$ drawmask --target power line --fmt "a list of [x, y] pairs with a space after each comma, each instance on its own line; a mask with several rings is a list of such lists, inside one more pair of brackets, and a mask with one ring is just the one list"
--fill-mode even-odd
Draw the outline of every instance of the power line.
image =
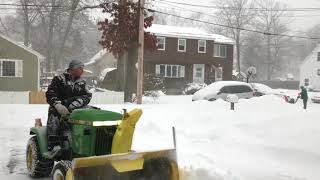
[[[210, 14], [205, 13], [197, 11], [196, 11], [189, 9], [184, 8], [177, 6], [169, 4], [170, 3], [162, 2], [165, 4], [170, 5], [170, 7], [176, 7], [171, 9], [175, 9], [176, 11], [176, 8], [189, 11], [192, 12], [205, 15], [210, 17], [217, 18], [217, 16]], [[166, 7], [168, 7], [167, 5]]]
[[300, 36], [296, 36], [292, 35], [282, 34], [272, 33], [255, 30], [243, 28], [241, 28], [225, 25], [216, 23], [212, 23], [207, 21], [200, 20], [184, 17], [177, 15], [164, 12], [159, 11], [152, 9], [146, 8], [144, 8], [150, 12], [156, 13], [163, 14], [171, 16], [176, 17], [183, 19], [189, 20], [202, 23], [213, 25], [227, 28], [232, 29], [236, 29], [249, 32], [257, 33], [270, 36], [279, 36], [283, 37], [298, 38], [304, 39], [319, 40], [320, 38], [314, 37]]
[[0, 6], [7, 6], [22, 7], [44, 7], [59, 8], [63, 6], [57, 5], [58, 6], [49, 5], [33, 4], [21, 4], [5, 3], [0, 3]]
[[[219, 9], [226, 9], [235, 10], [239, 10], [239, 8], [225, 6], [205, 5], [192, 4], [188, 3], [176, 2], [164, 0], [157, 0], [155, 1], [165, 2], [169, 3], [182, 5], [187, 6], [198, 7], [202, 8]], [[258, 11], [320, 11], [320, 8], [293, 8], [279, 9], [261, 8], [252, 7], [249, 7], [245, 8], [241, 8], [244, 9]]]

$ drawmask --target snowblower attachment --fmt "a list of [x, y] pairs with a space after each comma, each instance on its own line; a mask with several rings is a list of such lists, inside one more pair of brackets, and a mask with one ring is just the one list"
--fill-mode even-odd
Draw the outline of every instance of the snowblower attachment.
[[67, 179], [71, 179], [76, 180], [88, 180], [86, 179], [95, 180], [152, 180], [178, 180], [178, 168], [176, 160], [176, 152], [173, 148], [172, 150], [166, 150], [150, 152], [132, 153], [112, 155], [91, 157], [87, 158], [82, 158], [74, 159], [72, 167], [68, 173]]
[[[125, 110], [123, 119], [118, 126], [113, 138], [112, 145], [111, 155], [93, 156], [73, 159], [72, 163], [72, 167], [68, 170], [66, 179], [69, 180], [152, 180], [178, 180], [179, 178], [177, 160], [176, 149], [163, 150], [148, 152], [135, 152], [131, 151], [132, 140], [134, 132], [135, 126], [142, 114], [141, 109], [136, 109], [128, 113]], [[175, 131], [174, 133], [174, 145], [175, 143]]]

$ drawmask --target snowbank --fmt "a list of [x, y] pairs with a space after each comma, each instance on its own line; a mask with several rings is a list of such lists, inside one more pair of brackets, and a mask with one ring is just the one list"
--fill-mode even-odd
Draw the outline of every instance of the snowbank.
[[[287, 104], [282, 99], [272, 95], [262, 97], [249, 99], [242, 99], [236, 104], [235, 111], [229, 111], [230, 104], [222, 100], [212, 102], [202, 101], [191, 102], [191, 96], [160, 96], [157, 104], [147, 104], [139, 106], [130, 104], [122, 105], [101, 105], [102, 108], [120, 112], [122, 108], [132, 109], [138, 107], [143, 109], [144, 113], [136, 128], [133, 146], [133, 150], [153, 150], [173, 147], [171, 127], [175, 125], [177, 132], [178, 159], [182, 180], [289, 180], [320, 180], [320, 140], [319, 104], [309, 104], [309, 109], [303, 111], [301, 102], [294, 104]], [[42, 105], [0, 105], [0, 112], [2, 116], [0, 135], [1, 150], [0, 161], [0, 175], [15, 174], [21, 174], [26, 173], [24, 161], [24, 150], [28, 137], [29, 127], [33, 125], [33, 119], [37, 117], [46, 119], [48, 106]]]

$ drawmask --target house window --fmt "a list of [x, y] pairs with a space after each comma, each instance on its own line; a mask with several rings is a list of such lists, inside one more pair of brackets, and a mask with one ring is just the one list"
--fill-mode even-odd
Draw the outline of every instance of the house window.
[[160, 74], [158, 74], [162, 77], [164, 77], [166, 74], [166, 66], [164, 65], [160, 65]]
[[198, 53], [206, 53], [206, 41], [204, 40], [198, 40]]
[[165, 50], [165, 37], [157, 37], [157, 44], [158, 50]]
[[22, 74], [23, 68], [23, 61], [21, 60], [3, 59], [0, 59], [0, 77], [21, 77], [24, 75]]
[[186, 39], [178, 39], [178, 51], [181, 52], [186, 52]]
[[180, 65], [170, 65], [163, 64], [159, 65], [156, 65], [156, 75], [160, 77], [175, 78], [183, 78], [185, 73], [185, 67]]
[[304, 80], [304, 86], [309, 86], [309, 80], [310, 79], [306, 78]]
[[320, 61], [320, 52], [318, 52], [317, 59], [317, 61]]
[[214, 57], [219, 57], [226, 58], [227, 54], [227, 45], [215, 44], [214, 45]]

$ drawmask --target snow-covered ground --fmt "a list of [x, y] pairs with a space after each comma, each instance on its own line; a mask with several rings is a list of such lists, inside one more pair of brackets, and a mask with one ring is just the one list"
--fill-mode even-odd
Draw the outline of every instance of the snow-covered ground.
[[[219, 100], [213, 102], [201, 101], [191, 102], [191, 96], [161, 96], [159, 100], [147, 99], [148, 104], [140, 106], [130, 104], [122, 105], [100, 105], [101, 108], [120, 112], [122, 108], [132, 109], [136, 107], [143, 109], [144, 114], [137, 126], [134, 141], [133, 150], [152, 150], [173, 147], [171, 127], [175, 126], [177, 131], [178, 149], [178, 159], [183, 180], [316, 180], [320, 179], [320, 120], [320, 105], [310, 103], [308, 110], [303, 110], [301, 101], [296, 104], [287, 104], [279, 97], [271, 95], [247, 100], [240, 100], [235, 111], [230, 111], [229, 103]], [[0, 178], [5, 175], [7, 179], [29, 179], [26, 174], [25, 161], [24, 155], [26, 142], [29, 137], [28, 130], [34, 123], [34, 119], [39, 117], [45, 120], [47, 116], [47, 105], [0, 105], [1, 120], [0, 141]]]

